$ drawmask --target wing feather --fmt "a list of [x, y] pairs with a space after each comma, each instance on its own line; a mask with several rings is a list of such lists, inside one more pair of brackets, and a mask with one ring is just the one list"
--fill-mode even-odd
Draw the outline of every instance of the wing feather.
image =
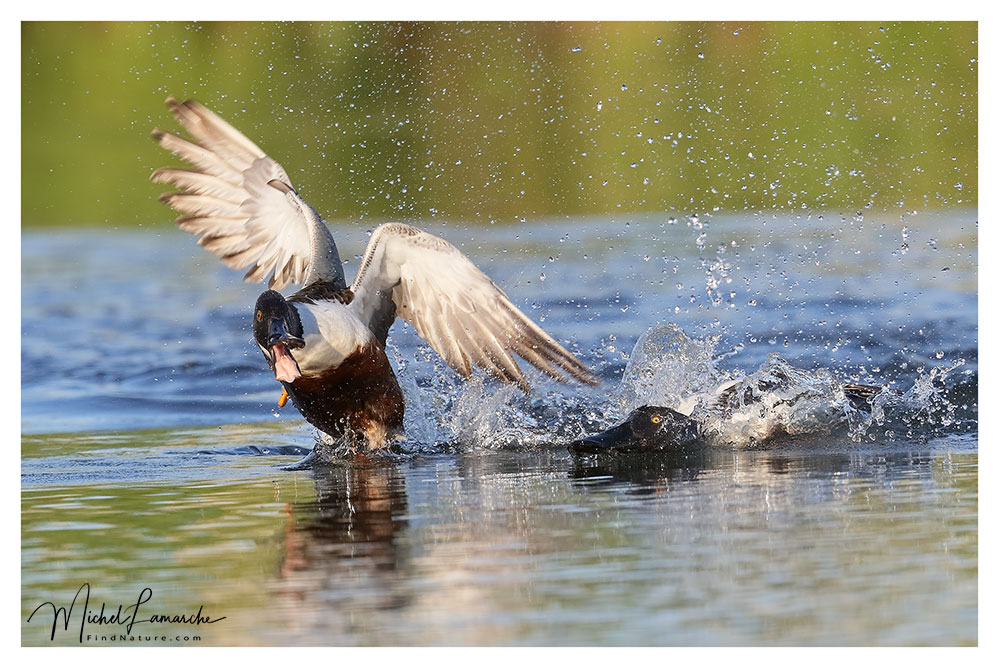
[[154, 182], [171, 185], [194, 194], [211, 196], [237, 203], [241, 202], [246, 194], [238, 187], [220, 178], [204, 173], [189, 170], [170, 168], [162, 168], [153, 172], [149, 179]]
[[404, 224], [385, 224], [374, 231], [351, 289], [354, 294], [351, 306], [364, 323], [371, 323], [393, 303], [397, 315], [413, 325], [419, 335], [431, 345], [456, 372], [467, 377], [473, 365], [504, 381], [514, 383], [526, 392], [529, 386], [513, 355], [517, 355], [552, 377], [564, 382], [566, 378], [559, 370], [584, 383], [597, 385], [597, 380], [590, 370], [523, 314], [493, 282], [452, 245], [433, 235]]
[[245, 217], [236, 217], [230, 218], [213, 216], [209, 217], [195, 216], [185, 216], [177, 219], [178, 227], [182, 230], [203, 237], [223, 236], [234, 235], [245, 237], [244, 233]]
[[236, 236], [211, 237], [205, 236], [198, 241], [198, 245], [215, 254], [222, 257], [243, 253], [249, 249], [244, 240]]
[[199, 103], [192, 100], [182, 104], [172, 98], [168, 98], [167, 104], [178, 119], [197, 141], [240, 171], [244, 171], [250, 167], [255, 160], [268, 157], [259, 147], [213, 112]]
[[202, 172], [225, 180], [234, 185], [240, 185], [240, 173], [217, 155], [205, 148], [176, 136], [157, 129], [153, 129], [153, 136], [160, 144], [164, 148], [189, 163]]
[[199, 216], [210, 216], [233, 217], [240, 214], [240, 206], [238, 202], [234, 202], [206, 195], [178, 193], [164, 193], [159, 199], [179, 212]]
[[278, 290], [292, 283], [302, 284], [320, 280], [331, 282], [339, 289], [345, 287], [340, 260], [328, 229], [312, 208], [297, 195], [285, 170], [245, 136], [214, 113], [195, 101], [179, 102], [170, 96], [166, 102], [174, 116], [193, 138], [193, 142], [157, 129], [152, 134], [159, 144], [191, 165], [193, 169], [165, 168], [154, 171], [150, 177], [153, 182], [175, 186], [179, 191], [162, 195], [160, 199], [183, 215], [177, 221], [179, 228], [198, 236], [200, 245], [217, 255], [224, 264], [235, 269], [249, 268], [244, 277], [247, 282], [258, 282], [270, 276], [269, 286]]

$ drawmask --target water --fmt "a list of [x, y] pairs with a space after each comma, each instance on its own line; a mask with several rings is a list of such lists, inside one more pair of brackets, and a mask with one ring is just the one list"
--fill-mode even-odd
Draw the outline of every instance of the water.
[[[45, 600], [68, 606], [84, 581], [91, 584], [91, 609], [133, 604], [145, 586], [153, 592], [147, 612], [206, 612], [226, 619], [203, 626], [137, 624], [132, 635], [166, 632], [145, 644], [170, 644], [193, 631], [200, 639], [179, 644], [532, 644], [568, 645], [977, 644], [977, 214], [950, 212], [894, 221], [846, 217], [587, 220], [502, 227], [427, 226], [459, 246], [549, 332], [572, 346], [603, 380], [600, 389], [559, 386], [533, 374], [533, 396], [446, 373], [410, 327], [396, 325], [389, 342], [407, 398], [408, 455], [370, 458], [306, 472], [280, 470], [312, 448], [315, 436], [290, 406], [277, 408], [279, 390], [249, 336], [249, 310], [258, 292], [174, 230], [25, 232], [22, 238], [22, 643], [78, 645], [79, 617], [51, 640], [52, 612], [26, 619]], [[758, 375], [780, 363], [810, 376], [887, 385], [907, 399], [862, 426], [853, 421], [792, 440], [734, 439], [685, 456], [574, 461], [564, 442], [608, 425], [636, 401], [672, 401], [682, 379], [695, 391], [720, 378]], [[689, 359], [670, 353], [641, 358], [640, 337], [675, 326], [703, 354]], [[344, 258], [363, 251], [364, 227], [334, 228]], [[84, 644], [108, 644], [116, 626], [89, 624]]]

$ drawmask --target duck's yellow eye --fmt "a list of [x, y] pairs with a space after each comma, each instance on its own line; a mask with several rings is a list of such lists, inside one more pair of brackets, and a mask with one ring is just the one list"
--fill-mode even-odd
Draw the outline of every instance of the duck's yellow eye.
[[652, 417], [651, 420], [653, 423], [658, 424], [660, 421], [661, 423], [661, 417], [657, 415]]
[[258, 322], [262, 320], [262, 313], [261, 311], [257, 311], [256, 315], [256, 319]]

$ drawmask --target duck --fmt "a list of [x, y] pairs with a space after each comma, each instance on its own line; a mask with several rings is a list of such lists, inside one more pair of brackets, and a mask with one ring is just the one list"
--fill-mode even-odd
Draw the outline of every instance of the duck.
[[[353, 281], [348, 286], [333, 235], [321, 216], [302, 198], [283, 167], [238, 130], [199, 102], [166, 98], [167, 107], [191, 140], [155, 127], [151, 135], [160, 146], [186, 162], [187, 166], [155, 169], [149, 179], [176, 188], [158, 198], [179, 213], [178, 228], [199, 238], [197, 243], [231, 269], [245, 269], [244, 282], [269, 282], [255, 302], [251, 326], [253, 339], [282, 390], [280, 405], [289, 399], [309, 424], [355, 451], [380, 450], [404, 437], [405, 398], [386, 353], [387, 336], [395, 320], [402, 318], [464, 379], [472, 376], [474, 367], [529, 394], [530, 386], [514, 355], [558, 381], [598, 385], [594, 373], [522, 312], [495, 283], [450, 242], [408, 224], [386, 222], [373, 230]], [[281, 292], [291, 284], [299, 289], [286, 296]]]
[[578, 439], [568, 444], [569, 451], [575, 455], [598, 455], [643, 452], [670, 451], [687, 448], [697, 443], [701, 436], [701, 425], [690, 417], [676, 410], [666, 407], [644, 405], [631, 412], [623, 422], [602, 432]]
[[[712, 406], [722, 406], [736, 400], [748, 405], [760, 402], [761, 393], [746, 388], [745, 377], [724, 382], [714, 390], [682, 400], [676, 409], [662, 406], [644, 405], [632, 411], [623, 422], [604, 431], [572, 441], [567, 446], [570, 453], [577, 456], [610, 455], [629, 453], [674, 452], [694, 449], [707, 444], [705, 425], [690, 416], [694, 409], [706, 396]], [[888, 389], [877, 386], [849, 383], [839, 387], [850, 408], [870, 413], [874, 397]], [[781, 402], [793, 402], [797, 398], [789, 398]]]

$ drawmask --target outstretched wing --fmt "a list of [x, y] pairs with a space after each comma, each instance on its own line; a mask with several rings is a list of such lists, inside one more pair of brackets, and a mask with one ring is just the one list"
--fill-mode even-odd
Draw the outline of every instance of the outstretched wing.
[[584, 383], [594, 385], [598, 382], [592, 372], [515, 307], [504, 293], [456, 248], [442, 239], [413, 227], [401, 224], [384, 224], [374, 231], [352, 287], [354, 297], [351, 306], [380, 338], [384, 338], [396, 315], [413, 325], [418, 333], [462, 376], [469, 377], [473, 364], [504, 381], [515, 383], [526, 392], [530, 388], [512, 354], [518, 355], [558, 381], [566, 381], [565, 373]]
[[189, 163], [193, 169], [165, 168], [156, 170], [151, 176], [152, 181], [176, 186], [180, 192], [166, 193], [159, 198], [183, 215], [177, 221], [179, 228], [199, 236], [198, 244], [215, 254], [229, 267], [237, 269], [249, 268], [243, 280], [258, 283], [270, 274], [269, 287], [280, 289], [291, 283], [310, 283], [320, 279], [334, 283], [339, 290], [345, 287], [341, 264], [329, 230], [318, 215], [295, 191], [285, 170], [240, 132], [196, 101], [179, 102], [170, 96], [166, 103], [177, 119], [196, 141], [191, 142], [155, 128], [153, 135], [160, 145]]

